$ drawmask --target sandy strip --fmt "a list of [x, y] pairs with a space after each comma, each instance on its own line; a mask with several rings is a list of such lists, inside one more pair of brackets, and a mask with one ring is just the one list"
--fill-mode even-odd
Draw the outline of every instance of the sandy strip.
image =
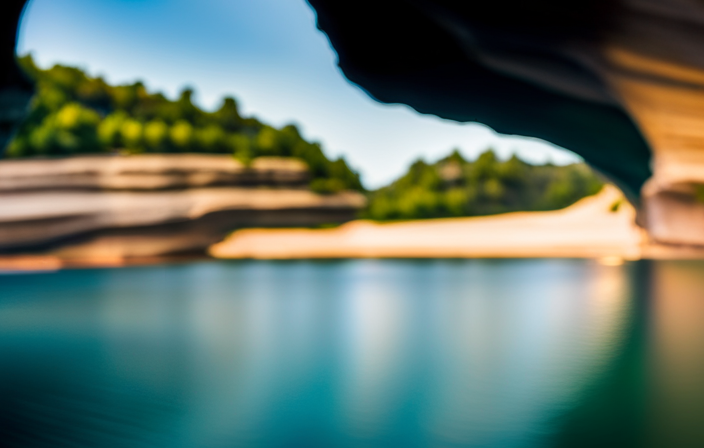
[[[547, 212], [523, 212], [484, 217], [437, 219], [381, 224], [368, 221], [355, 221], [333, 229], [316, 230], [306, 229], [248, 229], [235, 232], [228, 239], [211, 247], [210, 254], [220, 258], [282, 259], [317, 258], [485, 258], [552, 257], [639, 259], [644, 255], [644, 234], [635, 224], [635, 211], [616, 188], [607, 185], [599, 194], [582, 200], [563, 210]], [[618, 200], [622, 203], [615, 213], [611, 208]]]

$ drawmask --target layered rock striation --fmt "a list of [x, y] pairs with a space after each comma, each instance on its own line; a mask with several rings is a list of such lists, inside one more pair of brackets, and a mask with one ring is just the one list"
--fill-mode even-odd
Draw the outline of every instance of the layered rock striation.
[[298, 188], [305, 188], [310, 180], [307, 165], [298, 159], [269, 157], [255, 159], [248, 167], [230, 156], [201, 154], [146, 154], [135, 156], [109, 156], [97, 155], [76, 157], [15, 160], [7, 160], [0, 163], [0, 194], [37, 190], [87, 190], [114, 191], [142, 191], [231, 186], [260, 186]]
[[201, 252], [236, 228], [251, 226], [309, 226], [350, 220], [365, 203], [364, 196], [355, 192], [321, 195], [307, 190], [308, 172], [303, 163], [292, 159], [260, 158], [247, 167], [229, 156], [205, 155], [139, 155], [141, 156], [79, 157], [55, 160], [28, 160], [0, 162], [0, 251], [7, 253], [20, 252], [52, 253], [67, 258], [124, 258], [157, 256], [188, 252]]

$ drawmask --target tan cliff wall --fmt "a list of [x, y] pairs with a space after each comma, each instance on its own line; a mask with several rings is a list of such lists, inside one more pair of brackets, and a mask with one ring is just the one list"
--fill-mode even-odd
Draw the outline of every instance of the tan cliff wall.
[[61, 158], [7, 160], [0, 162], [0, 194], [32, 190], [103, 190], [147, 191], [221, 186], [233, 186], [306, 187], [309, 180], [308, 168], [301, 160], [286, 158], [256, 158], [248, 167], [231, 156], [199, 154], [152, 154], [148, 155], [118, 156], [96, 155]]
[[198, 155], [141, 155], [105, 157], [90, 156], [53, 160], [29, 160], [0, 162], [0, 251], [7, 253], [50, 253], [70, 258], [123, 257], [143, 257], [202, 251], [236, 228], [252, 226], [276, 227], [287, 226], [309, 226], [351, 220], [366, 201], [361, 194], [352, 191], [322, 196], [307, 190], [308, 172], [303, 163], [292, 159], [258, 159], [249, 168], [228, 156]]
[[630, 114], [650, 145], [652, 153], [651, 167], [653, 174], [641, 191], [641, 217], [650, 237], [657, 242], [675, 245], [704, 246], [704, 59], [700, 56], [704, 47], [704, 30], [699, 25], [704, 17], [704, 10], [696, 3], [684, 1], [629, 0], [626, 4], [630, 13], [624, 17], [618, 32], [611, 36], [601, 47], [600, 70], [617, 99]]

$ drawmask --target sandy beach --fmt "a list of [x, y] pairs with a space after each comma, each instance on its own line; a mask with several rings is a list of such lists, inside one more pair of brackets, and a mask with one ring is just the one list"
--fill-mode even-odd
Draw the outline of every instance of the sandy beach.
[[498, 258], [543, 257], [599, 258], [607, 262], [628, 259], [653, 258], [685, 258], [702, 257], [704, 251], [663, 247], [649, 243], [645, 234], [635, 223], [635, 210], [615, 187], [606, 186], [599, 194], [586, 198], [563, 210], [544, 212], [523, 212], [481, 217], [437, 219], [394, 223], [376, 223], [369, 221], [354, 221], [333, 229], [248, 229], [235, 232], [226, 240], [211, 247], [210, 254], [218, 258], [245, 259], [364, 258]]

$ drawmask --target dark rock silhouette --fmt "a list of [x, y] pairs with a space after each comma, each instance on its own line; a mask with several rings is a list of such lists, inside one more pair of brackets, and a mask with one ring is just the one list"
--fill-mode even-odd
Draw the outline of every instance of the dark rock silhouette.
[[33, 85], [16, 64], [15, 55], [16, 41], [19, 22], [26, 0], [5, 0], [0, 5], [0, 70], [2, 70], [0, 74], [0, 156], [10, 138], [15, 128], [24, 117], [28, 103], [33, 93]]

